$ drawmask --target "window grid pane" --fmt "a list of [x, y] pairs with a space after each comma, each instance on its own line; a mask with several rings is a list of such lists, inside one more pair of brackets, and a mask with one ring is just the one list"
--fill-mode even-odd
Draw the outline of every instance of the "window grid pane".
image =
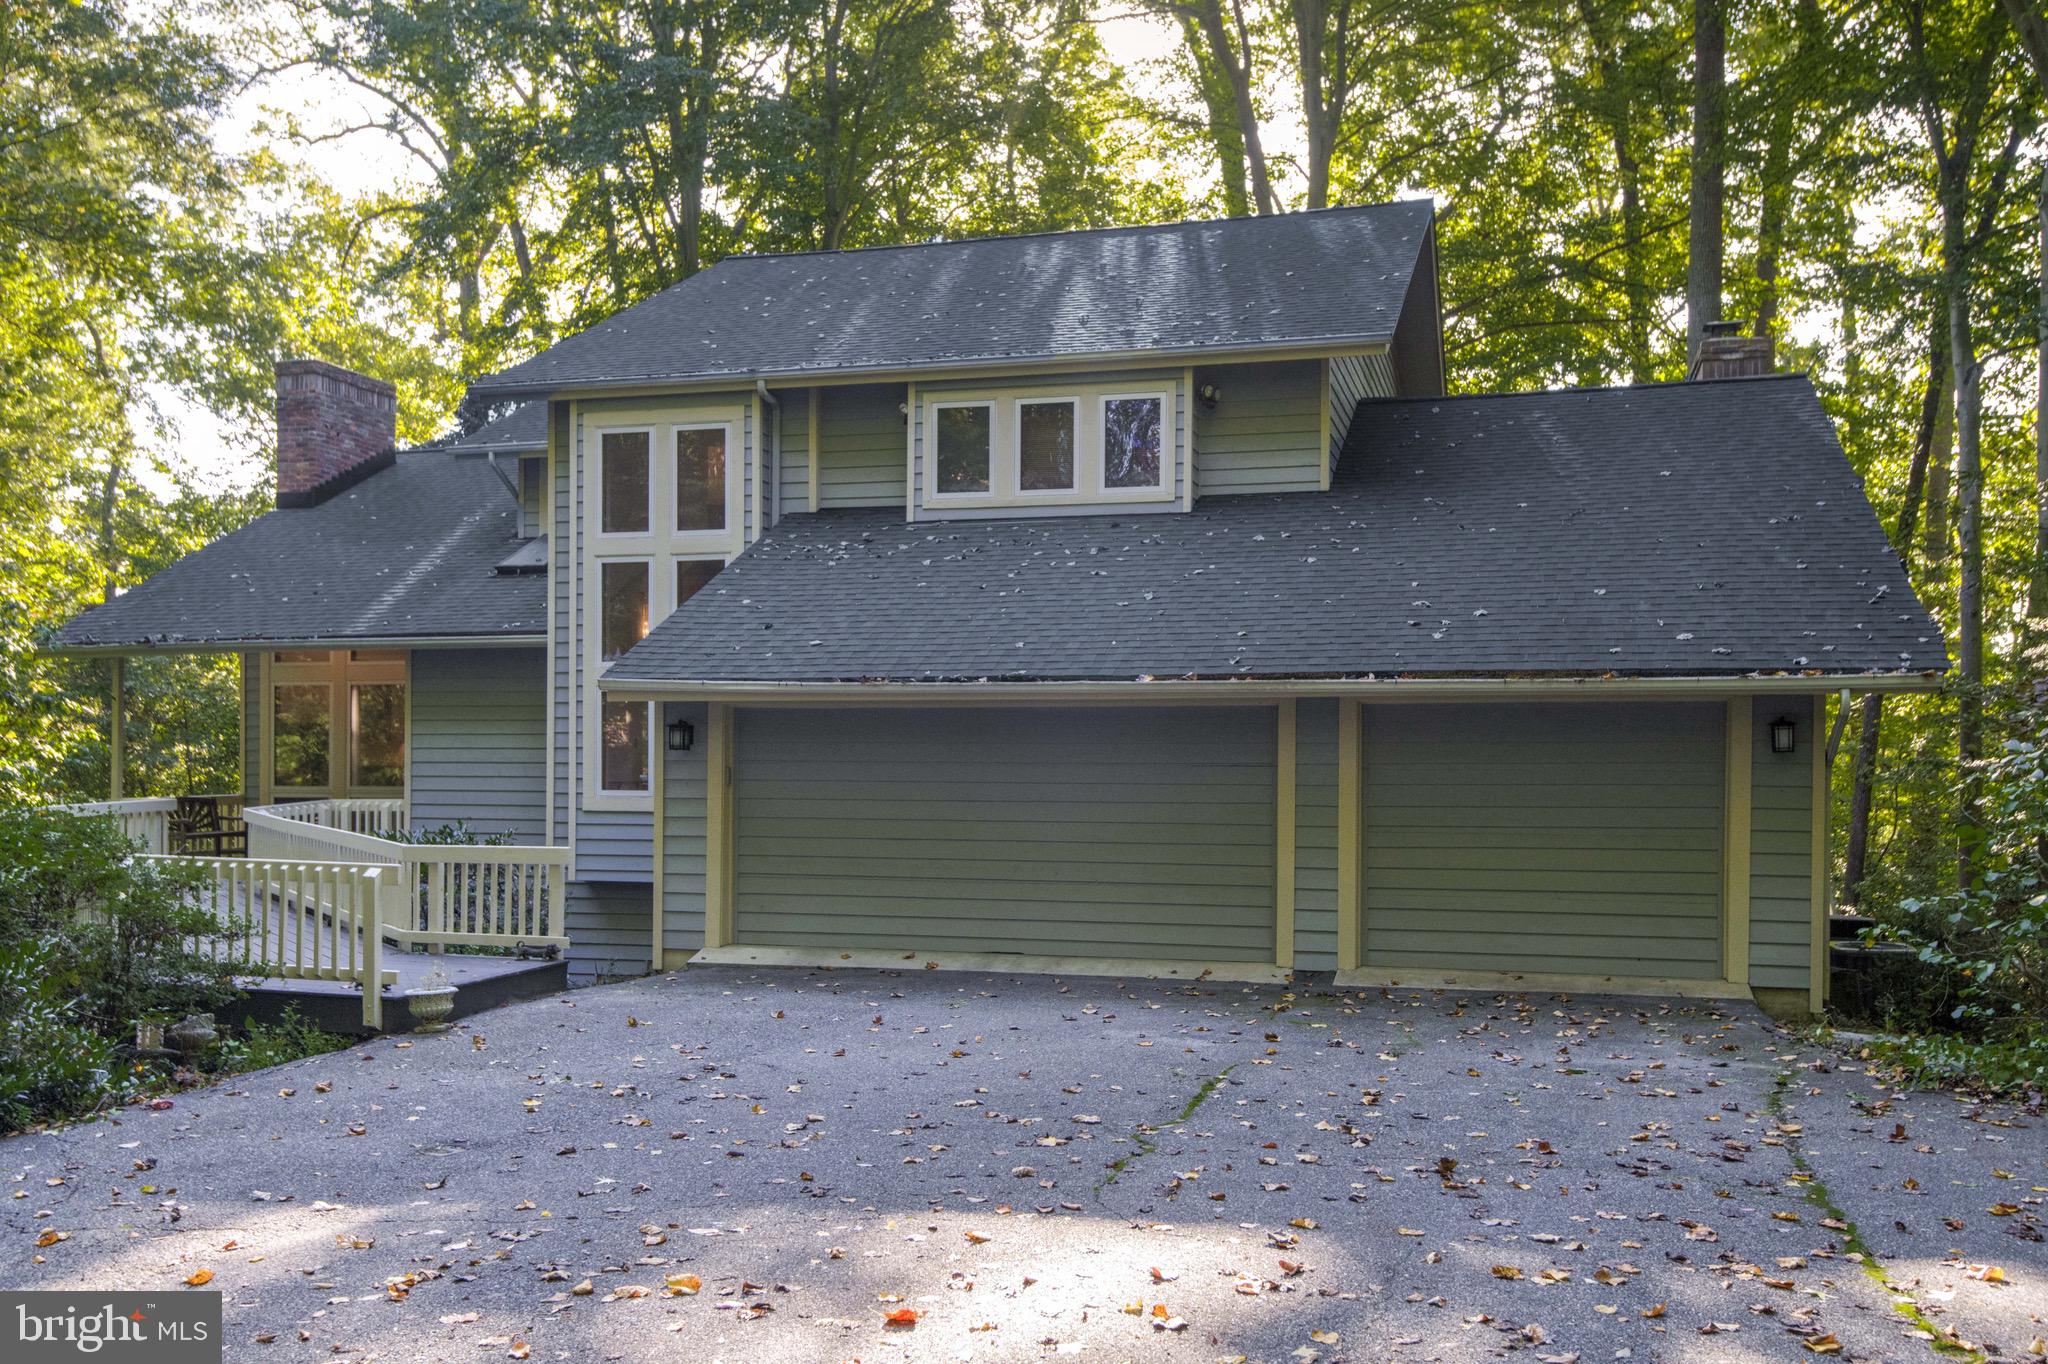
[[649, 790], [648, 707], [645, 703], [608, 702], [602, 705], [602, 782], [604, 790], [615, 792], [644, 792]]
[[990, 489], [991, 409], [983, 406], [939, 407], [934, 414], [936, 458], [936, 489], [939, 494], [987, 493]]
[[646, 635], [649, 623], [649, 566], [645, 561], [604, 562], [601, 567], [601, 659], [608, 662], [619, 657]]
[[283, 685], [274, 689], [273, 734], [273, 785], [288, 789], [326, 788], [329, 781], [329, 757], [331, 688], [327, 685]]
[[603, 435], [601, 450], [602, 507], [601, 528], [603, 533], [646, 533], [649, 529], [649, 438], [646, 432], [614, 432]]
[[677, 576], [675, 604], [679, 608], [693, 597], [719, 573], [724, 565], [722, 560], [679, 560], [676, 565]]
[[1062, 402], [1020, 402], [1019, 407], [1019, 486], [1022, 491], [1070, 491], [1075, 487], [1074, 462], [1075, 413], [1072, 403]]
[[677, 531], [722, 530], [726, 524], [726, 437], [724, 427], [676, 431], [676, 527]]
[[405, 780], [405, 688], [401, 683], [357, 684], [351, 687], [351, 787], [403, 788]]
[[1156, 488], [1163, 487], [1162, 436], [1162, 402], [1156, 397], [1107, 399], [1104, 404], [1104, 487], [1113, 489]]

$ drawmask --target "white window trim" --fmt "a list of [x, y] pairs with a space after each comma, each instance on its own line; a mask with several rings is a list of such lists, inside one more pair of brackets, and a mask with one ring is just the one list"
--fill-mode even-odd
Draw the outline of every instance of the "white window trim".
[[[728, 544], [743, 537], [745, 458], [738, 445], [738, 421], [723, 419], [677, 421], [668, 424], [663, 457], [657, 463], [664, 473], [660, 500], [666, 504], [664, 519], [657, 523], [663, 527], [662, 537], [669, 553], [705, 557], [711, 553], [724, 551]], [[675, 526], [681, 512], [675, 495], [677, 472], [677, 439], [681, 432], [719, 429], [724, 435], [725, 467], [725, 525], [717, 530], [681, 530]]]
[[[1011, 411], [1011, 446], [1015, 456], [1010, 462], [1010, 481], [1008, 485], [1011, 496], [1024, 501], [1055, 500], [1071, 500], [1081, 493], [1084, 485], [1084, 470], [1087, 462], [1082, 399], [1076, 395], [1017, 395], [1009, 404]], [[1022, 416], [1026, 406], [1062, 406], [1069, 407], [1072, 420], [1072, 480], [1066, 488], [1025, 489], [1022, 484], [1023, 433]]]
[[[736, 405], [677, 411], [635, 410], [631, 419], [584, 427], [575, 445], [585, 532], [580, 563], [582, 638], [581, 777], [573, 779], [573, 808], [596, 812], [646, 813], [653, 809], [653, 772], [662, 759], [662, 736], [654, 729], [658, 711], [649, 715], [649, 784], [646, 789], [618, 790], [603, 787], [603, 693], [599, 684], [609, 665], [602, 658], [602, 564], [636, 559], [649, 563], [649, 630], [655, 628], [675, 608], [676, 560], [718, 560], [728, 564], [744, 547], [743, 513], [750, 452], [742, 447], [744, 411]], [[726, 449], [726, 526], [716, 531], [675, 531], [675, 431], [723, 429]], [[650, 432], [650, 531], [645, 533], [601, 533], [601, 481], [593, 486], [590, 473], [602, 474], [602, 445], [605, 434], [633, 431]]]
[[[998, 489], [1004, 486], [1002, 472], [1004, 464], [1000, 402], [993, 398], [933, 399], [927, 404], [925, 426], [925, 484], [924, 499], [927, 505], [946, 506], [1000, 505], [1002, 499]], [[989, 436], [987, 489], [983, 491], [944, 493], [938, 491], [937, 415], [943, 409], [981, 408], [989, 413]]]
[[[659, 498], [657, 478], [662, 464], [656, 426], [638, 424], [599, 428], [590, 433], [597, 476], [592, 506], [595, 523], [591, 531], [592, 542], [614, 543], [647, 538], [656, 533], [661, 523], [657, 518]], [[608, 435], [644, 434], [648, 439], [647, 462], [647, 529], [639, 531], [607, 531], [603, 523], [606, 454], [603, 446]]]
[[[1169, 389], [1145, 389], [1099, 393], [1094, 402], [1094, 426], [1092, 434], [1093, 460], [1097, 499], [1107, 502], [1139, 502], [1171, 500], [1174, 494], [1174, 472], [1176, 456], [1174, 395]], [[1132, 399], [1155, 400], [1159, 403], [1162, 440], [1159, 484], [1150, 487], [1112, 488], [1107, 483], [1106, 410], [1109, 402]]]

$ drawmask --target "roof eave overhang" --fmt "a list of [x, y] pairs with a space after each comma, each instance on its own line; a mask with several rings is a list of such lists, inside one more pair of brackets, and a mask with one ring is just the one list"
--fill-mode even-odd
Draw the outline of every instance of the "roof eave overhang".
[[962, 704], [1035, 700], [1086, 701], [1138, 704], [1166, 701], [1269, 701], [1289, 698], [1344, 697], [1381, 701], [1485, 699], [1587, 699], [1719, 697], [1765, 693], [1806, 694], [1844, 690], [1863, 692], [1919, 692], [1939, 689], [1943, 677], [1939, 672], [1906, 673], [1769, 674], [1633, 677], [1599, 676], [1283, 678], [1230, 680], [1166, 679], [1146, 681], [800, 682], [604, 679], [598, 683], [605, 696], [620, 700], [681, 700], [757, 704], [873, 703]]
[[1321, 358], [1333, 355], [1383, 353], [1392, 344], [1390, 334], [1371, 334], [1277, 342], [1218, 344], [1178, 348], [1083, 352], [1037, 356], [984, 357], [917, 365], [850, 366], [793, 370], [748, 370], [717, 374], [662, 377], [626, 376], [559, 382], [497, 382], [485, 378], [471, 383], [472, 392], [500, 397], [632, 396], [636, 394], [726, 390], [751, 387], [758, 382], [789, 387], [914, 380], [937, 373], [965, 378], [1117, 366], [1186, 365], [1225, 359], [1238, 362]]
[[544, 646], [547, 641], [545, 632], [509, 632], [500, 634], [396, 636], [321, 636], [127, 642], [129, 643], [55, 644], [41, 650], [48, 655], [75, 657], [103, 657], [174, 654], [208, 654], [286, 649], [402, 648], [409, 649], [520, 646]]

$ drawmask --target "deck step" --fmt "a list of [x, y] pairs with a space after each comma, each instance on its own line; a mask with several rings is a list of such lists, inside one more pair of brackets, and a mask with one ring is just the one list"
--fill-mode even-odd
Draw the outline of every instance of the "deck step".
[[[383, 1033], [409, 1033], [415, 1025], [403, 991], [418, 985], [435, 963], [440, 965], [457, 988], [452, 1017], [459, 1019], [503, 1005], [562, 992], [568, 988], [566, 958], [549, 961], [483, 955], [408, 953], [387, 948], [383, 965], [398, 970], [398, 983], [384, 989]], [[366, 1036], [359, 993], [351, 982], [264, 979], [239, 981], [247, 996], [223, 1011], [225, 1021], [238, 1025], [246, 1018], [275, 1024], [294, 1006], [305, 1021], [326, 1030], [350, 1036]]]

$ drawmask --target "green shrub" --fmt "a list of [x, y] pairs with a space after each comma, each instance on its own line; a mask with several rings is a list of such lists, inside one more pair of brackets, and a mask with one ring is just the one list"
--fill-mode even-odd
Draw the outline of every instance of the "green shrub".
[[[1982, 769], [1982, 833], [1972, 885], [1954, 893], [1901, 902], [1902, 918], [1889, 932], [1915, 948], [1921, 961], [1941, 973], [1951, 1005], [1946, 1022], [1965, 1046], [1974, 1044], [1994, 1049], [1996, 1065], [2036, 1084], [2048, 1084], [2048, 744], [2042, 721], [2037, 719], [2030, 737], [2010, 740]], [[1940, 1049], [1954, 1064], [1954, 1047]]]
[[217, 1068], [223, 1072], [240, 1072], [267, 1068], [339, 1050], [352, 1044], [348, 1038], [324, 1030], [305, 1020], [295, 1005], [288, 1007], [280, 1023], [268, 1024], [248, 1019], [239, 1033], [227, 1036], [219, 1044], [216, 1055]]
[[114, 1060], [111, 1045], [78, 1022], [78, 1001], [63, 994], [51, 970], [53, 953], [40, 944], [20, 943], [0, 947], [0, 1132], [13, 1132], [41, 1118], [75, 1115], [90, 1110], [116, 1093]]
[[113, 819], [16, 809], [0, 811], [0, 951], [40, 950], [50, 988], [78, 1001], [78, 1019], [105, 1037], [127, 1038], [138, 1019], [217, 1007], [234, 996], [233, 966], [195, 949], [205, 940], [225, 937], [224, 925], [191, 897], [204, 873], [179, 862], [140, 858]]

